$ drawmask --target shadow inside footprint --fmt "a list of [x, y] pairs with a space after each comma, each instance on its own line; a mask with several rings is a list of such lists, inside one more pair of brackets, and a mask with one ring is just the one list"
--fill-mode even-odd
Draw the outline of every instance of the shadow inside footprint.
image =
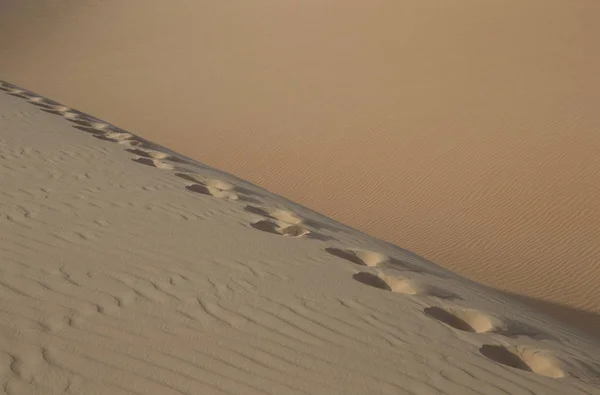
[[439, 287], [433, 286], [427, 286], [424, 291], [423, 293], [429, 296], [431, 296], [436, 297], [440, 299], [451, 300], [463, 300], [463, 298], [456, 294], [445, 289]]
[[271, 217], [270, 213], [266, 210], [259, 207], [248, 205], [244, 207], [244, 211], [266, 217]]
[[388, 291], [392, 291], [391, 287], [381, 278], [376, 275], [366, 272], [360, 272], [353, 275], [353, 279], [359, 282], [369, 286]]
[[479, 350], [482, 355], [489, 359], [501, 364], [515, 368], [527, 371], [532, 372], [532, 369], [517, 355], [510, 351], [504, 347], [495, 345], [483, 345]]
[[471, 332], [477, 332], [474, 328], [466, 322], [458, 317], [450, 313], [443, 309], [433, 306], [435, 307], [429, 307], [424, 309], [424, 313], [428, 316], [432, 318], [442, 322], [457, 329], [464, 331]]
[[212, 195], [206, 186], [201, 184], [193, 184], [191, 185], [185, 187], [185, 188], [190, 191], [207, 195], [212, 196]]
[[132, 159], [132, 161], [149, 166], [154, 167], [161, 169], [169, 170], [174, 168], [172, 165], [165, 163], [155, 159], [145, 158], [134, 158], [136, 159]]
[[251, 226], [255, 229], [274, 234], [281, 234], [276, 230], [278, 229], [276, 225], [272, 222], [271, 221], [263, 220], [264, 221], [259, 221], [251, 224]]
[[175, 173], [175, 176], [183, 179], [189, 181], [196, 183], [199, 183], [200, 181], [190, 174], [184, 173]]

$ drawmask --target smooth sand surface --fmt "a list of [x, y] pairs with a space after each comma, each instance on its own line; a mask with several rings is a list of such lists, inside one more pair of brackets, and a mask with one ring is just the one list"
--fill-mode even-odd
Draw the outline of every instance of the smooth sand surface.
[[208, 167], [102, 121], [25, 90], [0, 82], [0, 211], [0, 393], [15, 395], [48, 394], [282, 394], [327, 395], [337, 394], [590, 395], [600, 394], [600, 343], [505, 296], [459, 276], [398, 247], [355, 230], [230, 175]]
[[[205, 163], [241, 177], [353, 227], [406, 248], [470, 278], [505, 291], [596, 336], [600, 331], [600, 80], [600, 4], [597, 0], [383, 1], [188, 1], [0, 0], [0, 77], [102, 118]], [[258, 224], [275, 232], [297, 232], [274, 224]]]

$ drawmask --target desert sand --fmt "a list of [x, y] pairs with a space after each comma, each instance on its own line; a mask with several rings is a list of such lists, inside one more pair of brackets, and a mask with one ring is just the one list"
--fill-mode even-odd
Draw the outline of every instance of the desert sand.
[[600, 23], [600, 3], [595, 0], [503, 0], [475, 1], [470, 0], [280, 1], [131, 0], [125, 1], [57, 0], [0, 1], [0, 78], [29, 89], [106, 120], [185, 155], [249, 181], [350, 226], [410, 250], [467, 277], [506, 292], [593, 335], [600, 333], [600, 141]]
[[[592, 393], [597, 381], [600, 329], [600, 121], [600, 4], [596, 1], [371, 1], [194, 1], [0, 0], [0, 78], [7, 81], [1, 94], [0, 231], [3, 363], [0, 373], [6, 393], [170, 393], [338, 393], [550, 393]], [[156, 354], [146, 354], [148, 343], [156, 337]]]
[[600, 393], [600, 345], [595, 340], [496, 291], [473, 282], [401, 248], [358, 231], [233, 176], [200, 163], [104, 121], [14, 85], [0, 82], [0, 340], [0, 390], [6, 394], [395, 394], [548, 394], [591, 395]]

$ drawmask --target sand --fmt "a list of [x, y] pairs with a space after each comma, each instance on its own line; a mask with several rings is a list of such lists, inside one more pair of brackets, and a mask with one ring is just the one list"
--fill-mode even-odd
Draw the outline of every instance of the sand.
[[500, 293], [458, 275], [408, 251], [358, 231], [233, 176], [200, 163], [101, 120], [21, 88], [0, 82], [0, 299], [0, 387], [5, 394], [395, 394], [550, 394], [591, 395], [600, 393], [600, 343]]
[[[107, 390], [90, 383], [78, 390], [77, 371], [50, 358], [48, 352], [75, 347], [73, 333], [67, 333], [64, 344], [51, 337], [91, 316], [114, 316], [113, 301], [120, 308], [144, 298], [173, 280], [170, 276], [141, 280], [142, 296], [138, 292], [135, 268], [144, 267], [142, 256], [161, 274], [166, 261], [199, 262], [202, 280], [219, 265], [227, 266], [210, 285], [216, 301], [245, 305], [247, 294], [264, 296], [305, 306], [306, 293], [315, 294], [316, 310], [334, 316], [331, 293], [342, 288], [353, 301], [367, 296], [338, 282], [367, 285], [388, 301], [412, 304], [417, 298], [468, 301], [465, 307], [418, 302], [423, 315], [461, 331], [495, 335], [499, 343], [480, 341], [465, 353], [557, 377], [563, 369], [503, 340], [513, 338], [512, 314], [532, 325], [561, 333], [558, 360], [585, 360], [600, 337], [600, 155], [600, 54], [598, 50], [600, 6], [596, 1], [455, 1], [293, 2], [264, 0], [213, 2], [198, 0], [159, 1], [27, 0], [0, 2], [0, 78], [42, 94], [2, 103], [2, 206], [1, 254], [10, 290], [2, 310], [7, 315], [3, 340], [26, 347], [6, 349], [0, 377], [12, 380], [5, 393], [33, 393], [21, 382], [44, 386], [43, 394], [67, 382], [74, 393]], [[329, 392], [418, 393], [461, 392], [422, 375], [431, 368], [444, 379], [461, 381], [429, 360], [446, 354], [431, 354], [416, 343], [410, 346], [416, 356], [400, 364], [402, 375], [417, 374], [416, 386], [373, 387], [379, 376], [360, 377], [346, 388], [341, 371], [326, 379]], [[257, 274], [243, 292], [229, 283], [233, 269], [246, 263], [245, 252], [252, 263], [275, 266], [274, 273], [284, 273], [281, 263], [306, 268], [309, 273], [281, 274], [285, 285], [296, 280], [293, 298]], [[160, 181], [134, 181], [129, 165], [171, 174], [186, 194], [214, 199], [227, 206], [202, 206], [203, 213]], [[430, 268], [430, 260], [448, 270], [449, 281], [424, 281], [419, 266], [408, 265], [417, 277], [379, 270], [397, 266], [409, 257]], [[108, 254], [109, 265], [125, 265], [133, 254], [136, 267], [124, 267], [122, 287], [72, 264], [101, 265], [98, 254]], [[75, 277], [89, 299], [72, 305], [60, 285], [38, 281], [49, 273], [60, 277], [59, 284]], [[189, 299], [172, 301], [153, 323], [161, 330]], [[351, 329], [362, 340], [364, 323], [374, 324], [368, 306], [347, 320], [360, 319]], [[254, 238], [214, 224], [222, 216], [261, 235]], [[332, 262], [351, 262], [343, 281], [333, 268], [329, 276], [314, 270]], [[406, 342], [416, 342], [413, 325], [394, 321], [391, 327], [411, 332], [393, 335]], [[93, 143], [70, 141], [71, 123], [90, 133]], [[49, 100], [57, 99], [48, 110], [63, 118], [61, 125], [35, 106]], [[594, 365], [569, 371], [568, 376], [596, 377]], [[380, 310], [396, 318], [410, 308], [403, 304]], [[249, 340], [235, 331], [210, 341]], [[295, 241], [318, 244], [319, 258]], [[330, 350], [326, 360], [334, 364], [347, 358]], [[200, 228], [171, 221], [192, 221], [209, 218]], [[285, 241], [274, 250], [264, 235]], [[534, 345], [555, 354], [554, 342]], [[114, 347], [129, 347], [118, 332]], [[109, 225], [100, 238], [90, 228]], [[29, 299], [12, 304], [13, 291]], [[48, 292], [63, 292], [58, 299], [45, 300]], [[145, 388], [122, 387], [123, 391], [153, 392]], [[232, 376], [217, 367], [218, 376], [227, 381]], [[113, 372], [103, 371], [101, 380], [113, 380]], [[561, 391], [553, 385], [533, 392]], [[221, 326], [213, 326], [202, 333], [219, 333]], [[287, 372], [293, 376], [305, 368], [295, 366]], [[43, 223], [28, 221], [43, 212]], [[286, 355], [298, 362], [297, 348]], [[427, 332], [435, 342], [448, 339]], [[354, 349], [356, 360], [370, 360]], [[14, 137], [12, 127], [28, 132]], [[117, 218], [108, 223], [98, 212]], [[552, 317], [532, 314], [532, 307]], [[249, 392], [233, 386], [229, 393]], [[462, 370], [464, 360], [451, 362]], [[49, 129], [54, 139], [41, 138]], [[481, 287], [465, 277], [498, 290]], [[98, 336], [111, 336], [105, 327]], [[401, 344], [384, 337], [390, 346]], [[474, 376], [487, 382], [488, 374]], [[37, 268], [49, 261], [50, 269]]]
[[596, 0], [470, 1], [393, 0], [361, 1], [160, 1], [31, 0], [4, 3], [0, 19], [0, 77], [107, 120], [197, 160], [233, 174], [365, 232], [408, 249], [472, 279], [510, 293], [591, 334], [600, 333], [600, 182], [600, 53], [598, 49], [600, 5]]

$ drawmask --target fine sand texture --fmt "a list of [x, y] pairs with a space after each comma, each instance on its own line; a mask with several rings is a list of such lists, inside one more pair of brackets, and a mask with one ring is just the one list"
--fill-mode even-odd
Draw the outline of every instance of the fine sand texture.
[[[592, 334], [600, 333], [600, 109], [600, 2], [596, 0], [374, 0], [370, 1], [290, 0], [126, 0], [0, 0], [0, 77], [104, 119], [197, 160], [240, 177], [355, 228], [408, 249], [476, 281], [504, 290]], [[297, 232], [264, 223], [258, 225], [276, 232]]]
[[0, 81], [0, 393], [13, 395], [52, 394], [162, 394], [171, 395], [219, 394], [326, 395], [340, 394], [489, 395], [600, 395], [600, 345], [591, 338], [493, 290], [459, 276], [408, 251], [369, 236], [237, 178], [204, 165], [108, 123], [21, 88]]

